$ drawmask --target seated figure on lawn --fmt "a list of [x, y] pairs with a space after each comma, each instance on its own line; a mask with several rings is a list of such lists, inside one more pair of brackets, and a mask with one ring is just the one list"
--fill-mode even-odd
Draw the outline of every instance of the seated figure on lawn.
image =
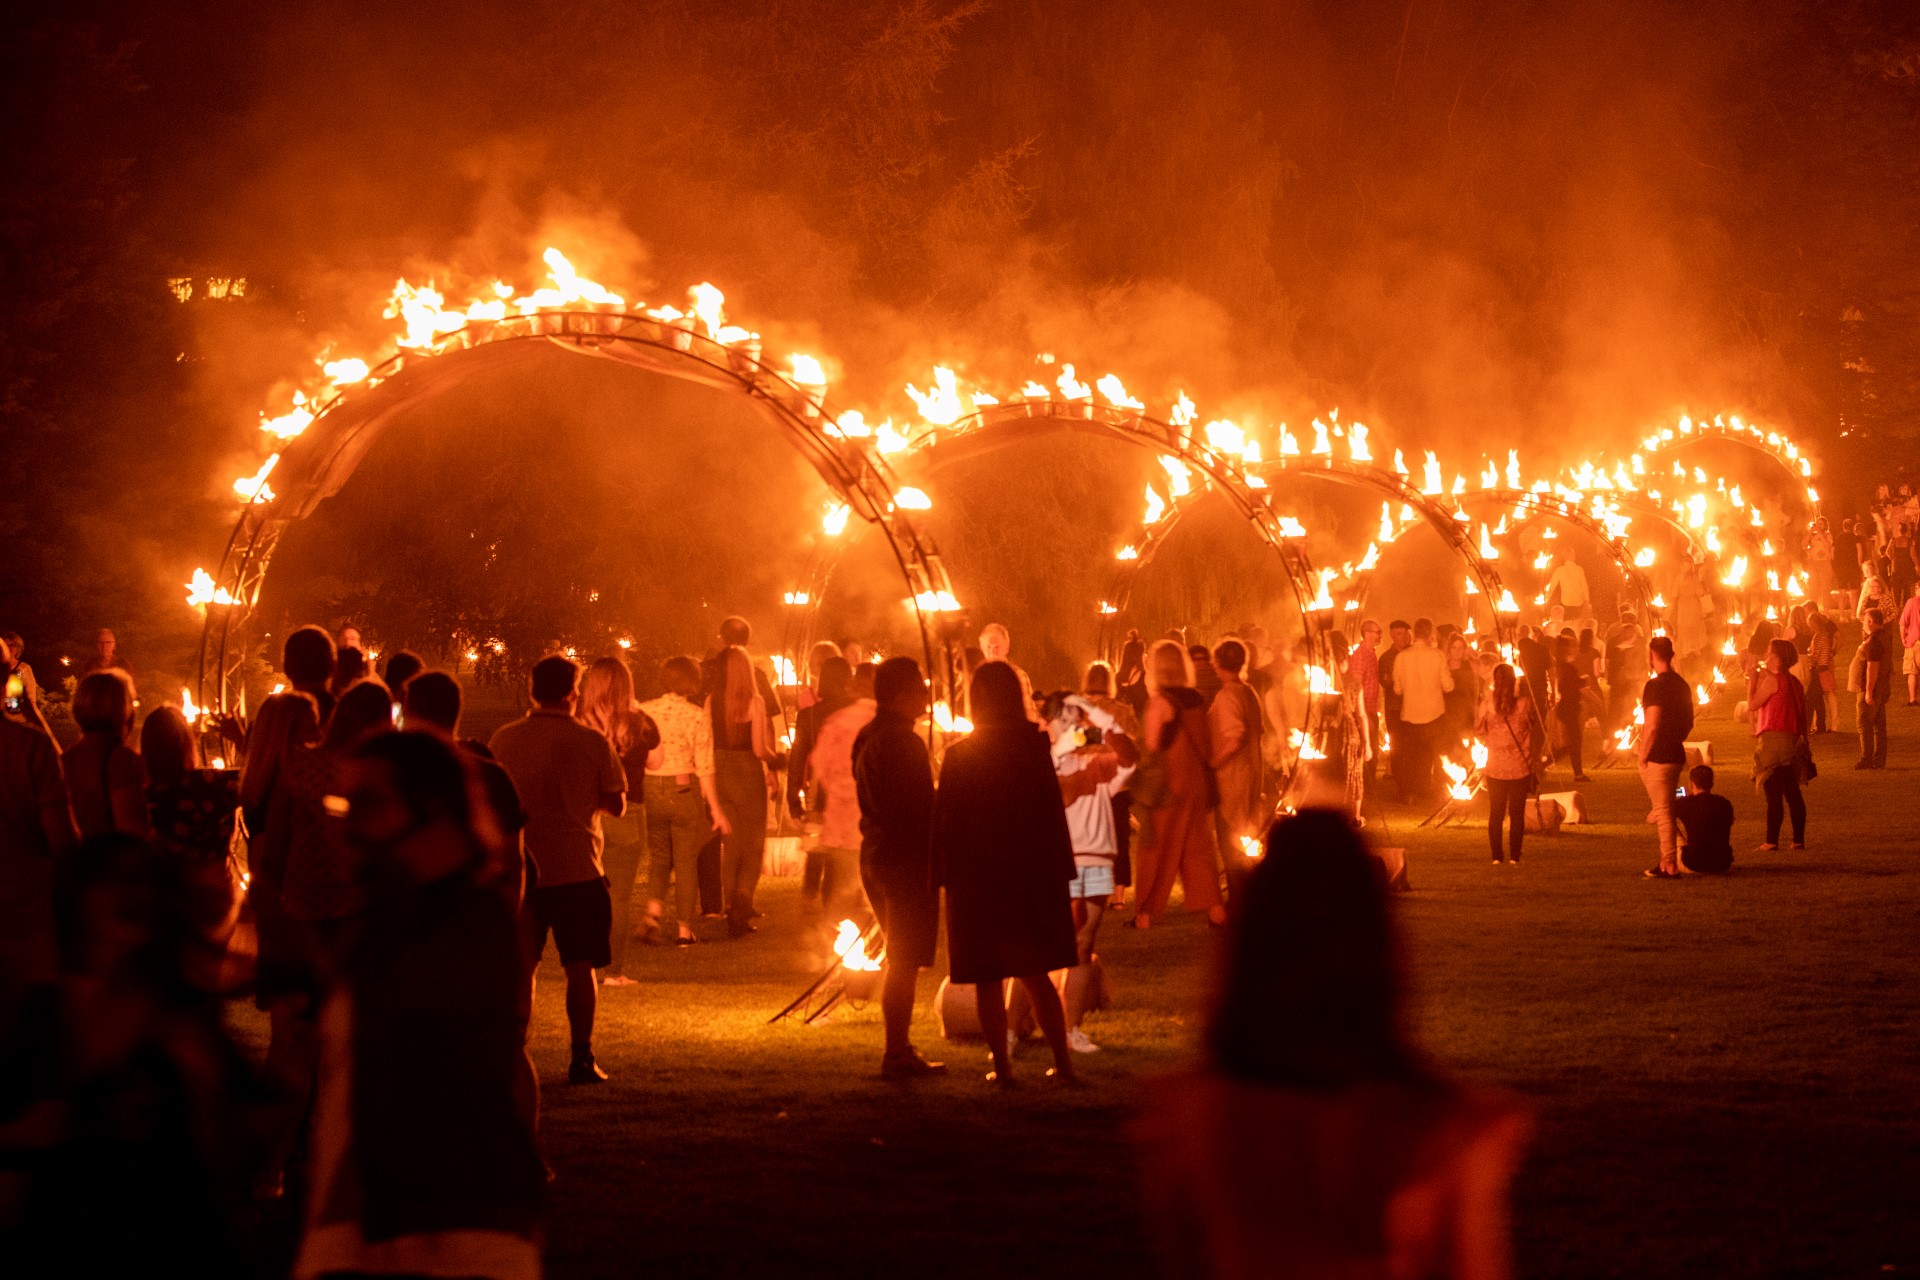
[[1687, 871], [1706, 874], [1723, 874], [1732, 866], [1731, 830], [1736, 816], [1731, 802], [1713, 791], [1715, 775], [1711, 767], [1701, 765], [1693, 767], [1688, 776], [1688, 795], [1672, 801], [1673, 816], [1685, 833], [1679, 860]]

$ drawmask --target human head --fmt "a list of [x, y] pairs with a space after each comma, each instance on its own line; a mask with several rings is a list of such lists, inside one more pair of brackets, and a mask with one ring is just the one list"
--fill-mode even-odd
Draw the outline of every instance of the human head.
[[182, 780], [188, 772], [201, 767], [197, 740], [182, 711], [171, 705], [165, 705], [148, 714], [141, 727], [139, 738], [140, 750], [150, 783], [159, 786], [171, 785]]
[[368, 674], [368, 666], [365, 652], [356, 646], [343, 646], [336, 650], [335, 668], [332, 684], [336, 691], [345, 689]]
[[1783, 673], [1789, 670], [1797, 663], [1799, 656], [1797, 649], [1791, 640], [1776, 638], [1771, 641], [1768, 647], [1767, 665], [1769, 670], [1777, 674]]
[[1191, 660], [1184, 646], [1176, 641], [1164, 640], [1155, 643], [1149, 653], [1146, 673], [1149, 686], [1153, 690], [1191, 687], [1193, 680]]
[[1212, 653], [1205, 645], [1195, 644], [1187, 646], [1187, 651], [1192, 664], [1196, 672], [1203, 667], [1212, 667]]
[[1229, 934], [1227, 970], [1207, 1039], [1214, 1068], [1229, 1078], [1262, 1085], [1327, 1090], [1367, 1080], [1413, 1080], [1422, 1075], [1401, 1027], [1403, 987], [1396, 934], [1391, 921], [1379, 867], [1341, 814], [1311, 808], [1281, 821], [1268, 834], [1265, 854], [1249, 876], [1243, 904]]
[[823, 665], [828, 659], [843, 656], [840, 646], [830, 641], [818, 641], [810, 646], [808, 654], [808, 670], [817, 688]]
[[1390, 643], [1394, 649], [1404, 649], [1409, 646], [1412, 640], [1412, 626], [1403, 620], [1396, 619], [1389, 624]]
[[323, 688], [332, 680], [336, 667], [336, 650], [332, 637], [321, 627], [310, 625], [300, 627], [288, 636], [283, 644], [282, 670], [295, 690], [312, 690]]
[[971, 678], [968, 704], [971, 718], [977, 728], [1014, 725], [1027, 719], [1025, 696], [1018, 676], [1010, 665], [1002, 661], [993, 660], [984, 664]]
[[20, 662], [24, 659], [25, 651], [24, 639], [18, 631], [9, 630], [0, 633], [0, 655], [0, 661]]
[[928, 696], [927, 685], [917, 661], [908, 656], [887, 658], [877, 666], [874, 678], [874, 692], [878, 709], [916, 719], [927, 709]]
[[1217, 645], [1212, 654], [1213, 665], [1221, 672], [1237, 677], [1245, 666], [1248, 655], [1246, 646], [1238, 640], [1228, 639]]
[[1866, 620], [1871, 631], [1877, 631], [1883, 628], [1886, 622], [1886, 616], [1883, 610], [1879, 608], [1872, 608], [1867, 611]]
[[117, 643], [114, 633], [110, 629], [102, 628], [98, 633], [96, 639], [96, 646], [99, 656], [104, 660], [111, 660], [115, 654]]
[[579, 684], [579, 694], [574, 707], [576, 718], [610, 736], [624, 728], [628, 713], [636, 704], [632, 674], [626, 663], [618, 657], [605, 656], [595, 660], [587, 669]]
[[1112, 668], [1105, 661], [1094, 661], [1087, 667], [1083, 680], [1082, 689], [1085, 694], [1091, 697], [1112, 697], [1114, 690], [1114, 676]]
[[[348, 804], [346, 828], [349, 841], [375, 857], [374, 875], [396, 875], [416, 883], [436, 879], [449, 872], [476, 866], [484, 848], [477, 841], [410, 844], [408, 837], [437, 822], [447, 822], [470, 832], [474, 813], [465, 764], [451, 744], [433, 733], [387, 731], [370, 738], [354, 749], [344, 780]], [[452, 865], [437, 863], [451, 849], [457, 851]], [[379, 859], [397, 859], [382, 866]]]
[[688, 700], [697, 700], [703, 689], [704, 683], [700, 666], [690, 656], [678, 655], [662, 661], [660, 672], [662, 684], [667, 692]]
[[82, 678], [76, 688], [72, 704], [72, 713], [82, 732], [111, 734], [119, 741], [125, 741], [133, 723], [135, 694], [131, 681], [116, 668], [92, 673]]
[[1458, 632], [1452, 632], [1448, 637], [1446, 654], [1450, 664], [1463, 664], [1471, 661], [1472, 650], [1465, 636]]
[[1620, 621], [1625, 624], [1635, 624], [1637, 620], [1634, 608], [1628, 604], [1619, 605], [1618, 613]]
[[340, 629], [337, 648], [362, 648], [363, 644], [361, 634], [357, 627], [349, 624]]
[[1555, 639], [1555, 653], [1557, 658], [1564, 661], [1572, 658], [1576, 650], [1576, 642], [1573, 636], [1567, 635], [1561, 635]]
[[1006, 626], [997, 622], [986, 625], [979, 635], [979, 645], [988, 661], [1005, 661], [1010, 653], [1011, 641], [1010, 632]]
[[1413, 623], [1412, 634], [1414, 639], [1420, 642], [1425, 643], [1431, 640], [1434, 630], [1434, 624], [1430, 618], [1420, 617]]
[[1372, 619], [1367, 619], [1361, 625], [1360, 632], [1362, 640], [1370, 647], [1377, 647], [1382, 635], [1382, 629], [1379, 623]]
[[1694, 792], [1700, 794], [1712, 792], [1714, 786], [1715, 776], [1714, 770], [1709, 766], [1703, 764], [1694, 766], [1689, 772], [1688, 776], [1689, 782]]
[[874, 684], [878, 663], [864, 662], [853, 668], [853, 696], [857, 699], [872, 699], [874, 695]]
[[1514, 669], [1509, 663], [1500, 662], [1493, 669], [1491, 680], [1491, 693], [1496, 711], [1501, 714], [1508, 714], [1517, 703], [1517, 683]]
[[1664, 635], [1655, 635], [1648, 643], [1649, 660], [1656, 670], [1662, 672], [1670, 670], [1673, 661], [1674, 649], [1671, 638]]
[[530, 674], [530, 692], [535, 703], [546, 709], [570, 708], [576, 694], [580, 673], [580, 665], [563, 655], [554, 654], [543, 658], [534, 665]]
[[431, 671], [421, 673], [408, 682], [402, 692], [403, 706], [403, 724], [408, 731], [430, 729], [451, 737], [456, 735], [462, 709], [462, 689], [456, 678], [446, 672]]
[[388, 656], [383, 667], [383, 682], [397, 695], [402, 693], [406, 684], [426, 668], [422, 658], [411, 650], [401, 649]]
[[750, 643], [752, 632], [750, 624], [742, 617], [736, 615], [727, 617], [720, 625], [718, 636], [723, 646], [745, 646]]
[[357, 682], [342, 694], [327, 725], [324, 741], [327, 747], [346, 748], [355, 746], [373, 734], [391, 728], [393, 723], [393, 700], [390, 690], [378, 679], [368, 678]]
[[819, 696], [823, 703], [845, 702], [853, 697], [854, 672], [851, 665], [837, 653], [824, 659], [817, 671], [819, 683]]

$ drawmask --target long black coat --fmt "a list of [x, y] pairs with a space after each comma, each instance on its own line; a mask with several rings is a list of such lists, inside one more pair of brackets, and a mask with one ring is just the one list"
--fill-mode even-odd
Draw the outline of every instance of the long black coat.
[[951, 748], [944, 758], [934, 812], [933, 861], [936, 880], [945, 887], [951, 978], [956, 983], [978, 983], [1033, 975], [1074, 965], [1077, 955], [1069, 886], [1076, 873], [1070, 834], [1045, 732], [1028, 722], [982, 728]]

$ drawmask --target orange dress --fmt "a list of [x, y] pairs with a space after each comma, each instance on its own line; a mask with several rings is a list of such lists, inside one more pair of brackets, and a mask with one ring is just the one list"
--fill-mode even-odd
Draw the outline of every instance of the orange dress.
[[1325, 1093], [1248, 1084], [1206, 1073], [1157, 1081], [1135, 1126], [1149, 1214], [1169, 1275], [1227, 1280], [1286, 1277], [1290, 1280], [1506, 1280], [1510, 1275], [1508, 1187], [1528, 1134], [1528, 1118], [1517, 1102], [1503, 1094], [1441, 1083], [1368, 1082]]
[[1155, 695], [1147, 710], [1143, 734], [1146, 746], [1164, 752], [1169, 801], [1146, 817], [1146, 837], [1134, 853], [1138, 913], [1154, 918], [1164, 913], [1177, 876], [1182, 883], [1187, 911], [1208, 910], [1222, 904], [1213, 814], [1211, 769], [1212, 739], [1206, 706], [1189, 690], [1172, 691], [1188, 704], [1176, 708], [1167, 690]]

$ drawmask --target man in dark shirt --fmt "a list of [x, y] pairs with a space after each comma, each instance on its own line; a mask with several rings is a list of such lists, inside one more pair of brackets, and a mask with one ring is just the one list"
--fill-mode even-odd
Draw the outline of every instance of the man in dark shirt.
[[1646, 676], [1645, 657], [1645, 638], [1639, 626], [1632, 606], [1624, 604], [1619, 608], [1619, 621], [1605, 636], [1605, 672], [1608, 696], [1608, 712], [1604, 731], [1610, 735], [1630, 723], [1636, 686], [1643, 684]]
[[1680, 875], [1672, 803], [1685, 762], [1684, 742], [1693, 725], [1693, 690], [1672, 668], [1674, 650], [1671, 638], [1659, 634], [1648, 643], [1648, 659], [1655, 674], [1645, 684], [1642, 695], [1644, 719], [1638, 746], [1639, 770], [1652, 807], [1652, 820], [1659, 832], [1660, 864], [1645, 874], [1654, 878], [1671, 878]]
[[1892, 678], [1898, 656], [1892, 642], [1893, 633], [1882, 610], [1876, 608], [1866, 611], [1865, 634], [1850, 666], [1848, 688], [1857, 694], [1856, 711], [1861, 755], [1854, 769], [1880, 769], [1885, 767], [1887, 751], [1887, 730], [1886, 709], [1891, 696]]
[[1404, 620], [1394, 620], [1389, 625], [1389, 647], [1378, 656], [1378, 677], [1382, 692], [1385, 732], [1390, 753], [1389, 765], [1390, 773], [1400, 793], [1405, 796], [1411, 771], [1406, 765], [1412, 756], [1406, 725], [1402, 719], [1403, 697], [1395, 690], [1393, 674], [1399, 655], [1410, 647], [1412, 640], [1412, 626]]
[[1527, 684], [1536, 708], [1545, 709], [1550, 706], [1549, 694], [1552, 657], [1537, 628], [1530, 625], [1523, 627], [1516, 647], [1523, 677]]
[[1713, 792], [1715, 772], [1707, 765], [1693, 767], [1689, 774], [1689, 795], [1673, 800], [1672, 809], [1685, 834], [1680, 860], [1686, 870], [1704, 874], [1723, 874], [1732, 866], [1731, 830], [1736, 816], [1731, 802]]
[[919, 970], [934, 964], [938, 927], [938, 892], [932, 881], [931, 841], [934, 783], [927, 746], [914, 727], [929, 705], [926, 682], [915, 660], [899, 656], [881, 663], [875, 678], [876, 716], [856, 737], [852, 754], [862, 830], [861, 871], [865, 889], [885, 934], [886, 959], [881, 1000], [885, 1033], [882, 1077], [898, 1079], [945, 1071], [944, 1064], [929, 1062], [911, 1045], [910, 1026]]

